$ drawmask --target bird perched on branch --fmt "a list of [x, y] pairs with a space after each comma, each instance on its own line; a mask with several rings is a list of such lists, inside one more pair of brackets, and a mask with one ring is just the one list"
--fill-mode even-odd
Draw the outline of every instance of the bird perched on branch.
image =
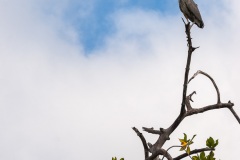
[[188, 19], [195, 24], [200, 28], [203, 28], [204, 27], [204, 23], [201, 17], [201, 15], [198, 8], [197, 4], [192, 0], [179, 0], [179, 7], [181, 11], [184, 15], [188, 22], [189, 22]]

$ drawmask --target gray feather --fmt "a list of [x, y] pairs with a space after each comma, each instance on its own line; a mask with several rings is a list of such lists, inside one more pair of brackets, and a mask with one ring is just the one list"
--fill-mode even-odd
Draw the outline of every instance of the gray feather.
[[204, 23], [201, 16], [200, 12], [196, 3], [192, 0], [179, 0], [179, 6], [181, 11], [187, 19], [188, 19], [194, 23], [200, 28], [203, 28], [204, 27]]

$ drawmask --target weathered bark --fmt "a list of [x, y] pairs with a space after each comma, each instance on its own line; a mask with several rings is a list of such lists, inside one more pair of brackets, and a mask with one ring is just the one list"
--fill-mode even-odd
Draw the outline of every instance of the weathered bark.
[[[166, 141], [170, 139], [170, 136], [174, 130], [178, 127], [185, 117], [191, 116], [197, 114], [216, 109], [228, 108], [232, 113], [239, 123], [240, 123], [240, 121], [239, 117], [235, 111], [233, 109], [234, 104], [229, 101], [228, 103], [221, 103], [220, 96], [220, 92], [214, 80], [211, 76], [204, 72], [200, 71], [194, 74], [192, 78], [188, 79], [189, 75], [191, 61], [192, 53], [193, 53], [195, 49], [200, 48], [198, 47], [193, 47], [192, 44], [191, 32], [190, 32], [192, 25], [189, 23], [186, 24], [184, 21], [185, 25], [185, 32], [187, 36], [188, 51], [187, 60], [184, 77], [184, 82], [183, 86], [182, 99], [180, 113], [173, 123], [166, 129], [160, 128], [160, 130], [154, 130], [153, 128], [149, 128], [143, 127], [143, 130], [147, 132], [152, 134], [159, 135], [159, 136], [157, 140], [153, 145], [149, 144], [149, 148], [148, 149], [147, 143], [141, 132], [140, 133], [134, 126], [133, 129], [137, 134], [140, 138], [143, 144], [144, 148], [144, 150], [145, 160], [156, 160], [159, 155], [161, 155], [169, 160], [178, 160], [188, 156], [187, 154], [183, 154], [175, 158], [171, 158], [173, 157], [168, 153], [168, 150], [164, 150], [162, 147], [165, 143]], [[202, 74], [209, 78], [213, 84], [216, 90], [217, 94], [217, 103], [212, 105], [205, 106], [198, 108], [193, 108], [190, 103], [192, 95], [196, 93], [195, 91], [193, 92], [188, 96], [187, 95], [187, 90], [189, 82], [195, 78], [198, 74]], [[204, 148], [202, 149], [197, 149], [190, 152], [190, 154], [199, 153], [197, 152], [214, 150], [215, 149]], [[153, 154], [149, 157], [149, 152]]]

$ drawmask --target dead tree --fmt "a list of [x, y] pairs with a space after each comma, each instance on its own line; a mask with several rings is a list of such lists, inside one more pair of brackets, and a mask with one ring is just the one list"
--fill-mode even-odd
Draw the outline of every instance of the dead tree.
[[[166, 141], [170, 139], [169, 137], [184, 119], [185, 117], [192, 116], [196, 114], [203, 113], [207, 111], [217, 109], [228, 108], [232, 113], [240, 125], [240, 121], [239, 117], [233, 108], [234, 104], [230, 100], [226, 103], [222, 103], [219, 90], [214, 80], [211, 76], [206, 73], [202, 71], [197, 71], [189, 80], [189, 73], [191, 61], [191, 59], [192, 53], [199, 47], [193, 47], [192, 44], [192, 40], [190, 31], [192, 26], [188, 23], [184, 22], [185, 26], [185, 32], [187, 37], [188, 51], [187, 62], [185, 70], [184, 78], [184, 82], [182, 96], [182, 101], [180, 111], [180, 113], [174, 122], [167, 128], [161, 128], [158, 130], [154, 130], [154, 128], [151, 128], [143, 127], [143, 130], [149, 133], [154, 134], [159, 136], [157, 140], [153, 145], [147, 142], [143, 135], [137, 128], [133, 127], [133, 129], [137, 134], [141, 140], [143, 145], [144, 151], [145, 160], [157, 160], [159, 155], [161, 155], [165, 157], [169, 160], [179, 160], [189, 155], [185, 153], [174, 158], [169, 154], [167, 150], [162, 147]], [[195, 91], [188, 95], [187, 94], [188, 85], [198, 74], [201, 74], [207, 77], [213, 84], [216, 90], [217, 94], [217, 100], [216, 104], [205, 106], [198, 108], [193, 108], [191, 105], [190, 101], [192, 101], [192, 96], [196, 93]], [[199, 153], [203, 151], [208, 151], [211, 149], [207, 148], [203, 148], [201, 149], [197, 149], [190, 152], [190, 156], [192, 154]]]

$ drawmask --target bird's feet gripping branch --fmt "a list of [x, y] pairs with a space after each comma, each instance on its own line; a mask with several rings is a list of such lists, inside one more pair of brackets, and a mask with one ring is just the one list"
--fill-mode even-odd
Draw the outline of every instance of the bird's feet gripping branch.
[[[196, 3], [192, 0], [179, 0], [179, 7], [184, 16], [187, 20], [187, 23], [190, 23], [189, 20], [193, 23], [192, 24], [190, 27], [191, 30], [191, 28], [195, 23], [199, 28], [203, 28], [204, 27], [204, 23], [201, 16], [200, 12]], [[185, 21], [184, 22], [186, 25]]]

